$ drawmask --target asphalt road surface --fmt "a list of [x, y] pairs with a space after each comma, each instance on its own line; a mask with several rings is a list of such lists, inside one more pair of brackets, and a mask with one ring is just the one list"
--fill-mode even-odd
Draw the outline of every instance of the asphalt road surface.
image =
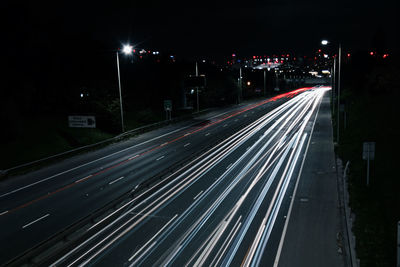
[[55, 255], [48, 264], [55, 266], [84, 265], [109, 266], [181, 266], [185, 265], [222, 266], [252, 265], [269, 266], [273, 265], [283, 231], [291, 197], [303, 163], [322, 98], [329, 88], [317, 87], [302, 89], [270, 99], [204, 116], [196, 121], [184, 122], [153, 131], [95, 152], [88, 153], [26, 175], [3, 181], [0, 185], [0, 238], [1, 242], [0, 263], [5, 263], [127, 192], [133, 192], [148, 180], [166, 169], [173, 167], [170, 173], [150, 186], [142, 189], [130, 200], [103, 219], [92, 224], [86, 231], [84, 238], [60, 254]]

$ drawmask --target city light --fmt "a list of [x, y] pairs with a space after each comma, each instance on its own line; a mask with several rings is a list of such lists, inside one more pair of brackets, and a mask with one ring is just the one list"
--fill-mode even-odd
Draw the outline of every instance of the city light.
[[321, 43], [323, 45], [327, 45], [328, 43], [328, 41], [326, 40], [322, 40]]
[[133, 46], [129, 45], [124, 45], [122, 51], [123, 53], [127, 55], [132, 54], [133, 50]]

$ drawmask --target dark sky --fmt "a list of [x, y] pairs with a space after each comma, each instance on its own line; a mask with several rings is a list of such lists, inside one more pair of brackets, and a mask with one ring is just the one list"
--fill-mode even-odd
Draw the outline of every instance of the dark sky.
[[90, 46], [113, 47], [129, 41], [138, 47], [165, 50], [188, 56], [227, 56], [234, 52], [240, 55], [267, 54], [283, 52], [308, 53], [314, 51], [323, 37], [336, 43], [340, 41], [343, 46], [351, 50], [371, 48], [371, 40], [379, 28], [384, 32], [385, 45], [389, 51], [396, 51], [400, 45], [398, 40], [399, 26], [399, 1], [343, 1], [285, 0], [263, 1], [257, 4], [246, 1], [240, 3], [230, 2], [223, 4], [214, 2], [196, 1], [197, 7], [184, 6], [168, 1], [161, 2], [137, 1], [125, 2], [107, 1], [88, 2], [83, 1], [57, 1], [41, 3], [30, 1], [6, 4], [8, 22], [6, 36], [12, 48], [37, 51], [48, 47], [50, 52], [60, 47], [64, 49], [89, 49]]

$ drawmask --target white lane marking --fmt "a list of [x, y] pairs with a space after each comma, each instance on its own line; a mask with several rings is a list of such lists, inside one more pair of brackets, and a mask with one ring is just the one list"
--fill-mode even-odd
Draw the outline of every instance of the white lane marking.
[[90, 175], [89, 175], [85, 177], [75, 181], [75, 183], [78, 183], [89, 178], [93, 176], [92, 174]]
[[206, 135], [205, 133], [205, 136], [209, 136], [210, 134], [211, 133], [207, 133]]
[[192, 143], [188, 143], [183, 146], [186, 147], [190, 145]]
[[41, 220], [49, 216], [51, 214], [47, 214], [43, 216], [27, 224], [21, 227], [23, 228], [23, 229]]
[[224, 125], [222, 126], [225, 127], [228, 125], [226, 124]]
[[64, 171], [53, 175], [33, 183], [18, 188], [9, 192], [0, 195], [0, 198], [17, 192], [35, 185], [46, 181], [67, 173], [78, 169], [91, 164], [99, 161], [113, 156], [117, 154], [121, 153], [139, 146], [153, 141], [172, 134], [174, 133], [182, 130], [191, 127], [197, 123], [193, 123], [193, 124], [179, 128], [173, 131], [164, 134], [153, 138], [143, 142], [121, 150], [115, 152], [105, 156], [97, 159], [78, 166]]
[[[240, 215], [239, 219], [230, 232], [222, 245], [217, 253], [217, 255], [220, 254], [219, 258], [214, 258], [214, 259], [210, 266], [218, 266], [218, 264], [222, 258], [229, 246], [229, 245], [239, 229], [241, 225], [241, 224], [240, 220], [242, 216]], [[213, 262], [216, 260], [217, 260], [215, 263]]]
[[203, 190], [202, 190], [192, 199], [195, 200], [203, 193]]
[[140, 156], [138, 153], [137, 155], [130, 157], [129, 160], [135, 159], [136, 158]]
[[237, 119], [233, 120], [236, 122], [239, 120]]
[[230, 163], [226, 168], [227, 169], [229, 169], [233, 164], [234, 163]]
[[117, 182], [125, 177], [123, 176], [119, 178], [110, 182], [109, 181], [109, 185], [113, 184], [113, 183]]
[[153, 237], [149, 240], [134, 254], [130, 257], [128, 261], [132, 261], [133, 258], [139, 253], [151, 242], [172, 222], [178, 215], [179, 214], [175, 214], [175, 216], [168, 221], [167, 224], [164, 225]]
[[245, 114], [244, 117], [247, 117], [247, 114]]
[[0, 212], [0, 216], [1, 216], [8, 213], [10, 211], [7, 211], [9, 210], [5, 211], [1, 213]]
[[[284, 228], [281, 237], [273, 266], [276, 267], [278, 266], [280, 257], [282, 250], [285, 237], [287, 230], [288, 225], [290, 218], [293, 205], [294, 201], [296, 195], [299, 182], [300, 179], [307, 154], [313, 134], [315, 123], [318, 116], [320, 107], [322, 100], [323, 99], [321, 99], [318, 108], [313, 124], [308, 142], [301, 165], [297, 179], [292, 197], [289, 208], [287, 218], [286, 217]], [[321, 98], [323, 98], [323, 94], [322, 96]]]
[[191, 134], [190, 132], [189, 132], [184, 135], [185, 136], [187, 136]]
[[160, 145], [161, 147], [167, 145], [169, 143], [167, 142], [164, 143]]
[[155, 160], [158, 161], [164, 158], [166, 156], [162, 156], [158, 158]]
[[[114, 223], [113, 223], [111, 224], [110, 224], [99, 232], [94, 235], [86, 241], [81, 244], [70, 252], [68, 253], [51, 265], [52, 266], [63, 260], [73, 252], [75, 251], [84, 245], [90, 240], [97, 236], [98, 234], [102, 232]], [[166, 200], [164, 200], [151, 209], [148, 213], [149, 214], [161, 206]], [[117, 237], [118, 239], [122, 236], [128, 231], [137, 225], [137, 223], [134, 224], [134, 225], [130, 227]], [[80, 259], [95, 248], [101, 244], [97, 244], [77, 260], [79, 260]], [[206, 160], [207, 159], [205, 159], [198, 163], [194, 165], [196, 166], [191, 167], [190, 171], [194, 168], [195, 168], [202, 162]], [[180, 190], [188, 184], [191, 181], [189, 181], [179, 187], [178, 190]], [[279, 111], [277, 114], [275, 110], [276, 115], [273, 113], [271, 113], [273, 118], [277, 115], [281, 113], [282, 111]], [[114, 241], [105, 246], [105, 249], [106, 248], [114, 242]], [[91, 259], [100, 253], [101, 251], [96, 253]], [[131, 204], [131, 202], [129, 202], [122, 207], [124, 207], [127, 205]], [[289, 104], [284, 104], [283, 106], [289, 106]], [[193, 163], [195, 162], [195, 160], [189, 164], [188, 165], [188, 166]], [[140, 221], [143, 218], [147, 217], [145, 216], [138, 220]], [[293, 101], [288, 101], [288, 103], [291, 103]], [[208, 160], [211, 156], [208, 156], [207, 158]], [[130, 219], [127, 223], [128, 223], [133, 219]], [[218, 152], [213, 152], [213, 155]], [[269, 112], [266, 116], [271, 114]], [[257, 121], [254, 123], [253, 124], [257, 124]], [[168, 200], [171, 197], [167, 197]], [[105, 239], [101, 241], [101, 242], [105, 241]], [[283, 110], [283, 108], [278, 109]], [[118, 230], [121, 229], [120, 227]], [[127, 224], [125, 223], [125, 224], [123, 226]], [[192, 180], [193, 181], [194, 177]]]

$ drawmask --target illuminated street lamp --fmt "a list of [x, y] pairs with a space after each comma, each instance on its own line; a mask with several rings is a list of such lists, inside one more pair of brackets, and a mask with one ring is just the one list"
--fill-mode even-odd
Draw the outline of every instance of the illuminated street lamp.
[[[341, 43], [339, 43], [339, 47], [338, 58], [339, 59], [338, 66], [339, 67], [338, 72], [338, 76], [337, 95], [337, 137], [337, 143], [339, 143], [339, 130], [340, 112], [340, 93], [341, 75]], [[334, 58], [334, 82], [336, 79], [336, 68], [335, 70], [336, 64], [336, 58]], [[322, 45], [326, 45], [330, 43], [326, 40], [322, 40], [321, 43]]]
[[122, 51], [125, 55], [131, 55], [133, 51], [133, 46], [129, 45], [124, 45]]
[[323, 45], [327, 45], [329, 42], [326, 40], [322, 40], [321, 43]]
[[[116, 54], [117, 62], [118, 79], [119, 89], [120, 105], [121, 119], [121, 123], [122, 133], [123, 133], [125, 129], [124, 128], [123, 109], [122, 100], [121, 86], [120, 73], [119, 57], [119, 53], [117, 50]], [[129, 45], [124, 45], [122, 51], [125, 55], [131, 55], [133, 51], [133, 46]]]

